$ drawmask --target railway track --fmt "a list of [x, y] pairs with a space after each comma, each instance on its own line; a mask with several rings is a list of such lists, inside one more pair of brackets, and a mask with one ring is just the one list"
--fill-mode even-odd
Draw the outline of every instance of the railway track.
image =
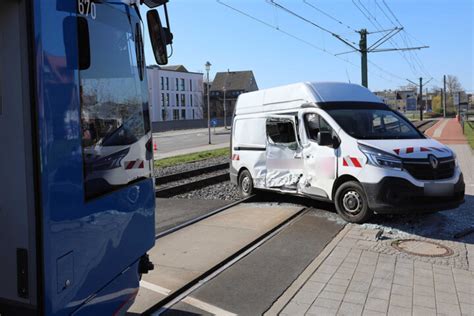
[[201, 216], [192, 219], [188, 221], [176, 226], [155, 235], [155, 239], [158, 239], [175, 232], [181, 229], [186, 227], [203, 220], [209, 217], [219, 213], [225, 210], [235, 206], [241, 203], [249, 202], [253, 202], [255, 199], [255, 195], [251, 195], [253, 196], [250, 196], [228, 204], [220, 208], [218, 208]]
[[[178, 303], [194, 291], [201, 287], [231, 266], [249, 254], [282, 231], [287, 227], [291, 225], [295, 222], [311, 209], [307, 207], [302, 207], [297, 213], [291, 216], [263, 234], [259, 237], [242, 248], [218, 264], [209, 268], [207, 271], [175, 291], [166, 296], [162, 300], [146, 310], [144, 314], [156, 316], [171, 310], [172, 306]], [[241, 203], [247, 202], [251, 202], [255, 200], [255, 196], [251, 196], [246, 198], [225, 206], [203, 216], [192, 220], [177, 227], [169, 230], [157, 235], [157, 239], [177, 231], [209, 217], [233, 207]]]
[[417, 129], [421, 131], [423, 133], [432, 126], [436, 123], [436, 120], [425, 120], [423, 121], [418, 121], [413, 123]]
[[220, 163], [222, 164], [217, 164], [200, 168], [194, 169], [189, 171], [162, 176], [155, 178], [155, 183], [158, 187], [158, 185], [162, 185], [167, 183], [189, 178], [216, 171], [227, 169], [229, 168], [229, 163]]
[[[155, 184], [157, 187], [155, 191], [155, 197], [167, 198], [184, 193], [229, 180], [229, 174], [227, 170], [229, 167], [229, 163], [222, 163], [214, 165], [196, 169], [184, 172], [167, 175], [155, 178]], [[204, 176], [207, 174], [212, 174], [208, 176]]]

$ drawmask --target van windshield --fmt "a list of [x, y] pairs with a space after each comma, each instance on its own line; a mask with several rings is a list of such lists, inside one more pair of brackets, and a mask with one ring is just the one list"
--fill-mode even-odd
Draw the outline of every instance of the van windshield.
[[420, 139], [424, 137], [409, 121], [400, 114], [392, 110], [387, 106], [383, 104], [371, 103], [328, 103], [321, 106], [340, 126], [344, 131], [353, 137], [359, 139]]

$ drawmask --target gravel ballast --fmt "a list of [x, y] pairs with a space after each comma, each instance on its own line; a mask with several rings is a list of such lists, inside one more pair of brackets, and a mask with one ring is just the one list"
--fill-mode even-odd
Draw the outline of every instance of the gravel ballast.
[[174, 196], [173, 199], [197, 199], [212, 200], [216, 199], [223, 200], [233, 201], [241, 199], [237, 187], [229, 181], [225, 182], [219, 183], [214, 185], [208, 186], [204, 188], [186, 193]]
[[[237, 187], [230, 183], [230, 181], [226, 181], [224, 182], [212, 185], [199, 189], [173, 196], [172, 199], [192, 199], [215, 200], [224, 200], [233, 201], [241, 199]], [[155, 168], [154, 175], [158, 177], [183, 172], [190, 171], [196, 169], [229, 162], [229, 157], [225, 156], [221, 157], [217, 157], [168, 167], [160, 168]], [[168, 186], [181, 184], [219, 174], [227, 172], [229, 170], [221, 170], [215, 172], [209, 173], [195, 177], [190, 178], [164, 184], [163, 187]]]

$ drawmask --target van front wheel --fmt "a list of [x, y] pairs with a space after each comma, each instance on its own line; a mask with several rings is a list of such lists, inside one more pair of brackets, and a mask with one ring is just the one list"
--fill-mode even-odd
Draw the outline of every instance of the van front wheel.
[[336, 209], [339, 215], [345, 220], [352, 223], [362, 223], [366, 221], [371, 217], [372, 213], [368, 206], [367, 198], [365, 192], [362, 187], [358, 182], [352, 181], [344, 183], [337, 189], [335, 196], [335, 203]]
[[238, 180], [238, 185], [241, 197], [247, 197], [253, 194], [254, 188], [253, 184], [253, 180], [249, 171], [245, 170], [241, 172], [241, 173]]

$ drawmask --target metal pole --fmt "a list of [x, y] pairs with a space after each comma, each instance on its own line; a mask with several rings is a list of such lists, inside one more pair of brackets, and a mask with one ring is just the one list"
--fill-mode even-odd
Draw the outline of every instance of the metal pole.
[[360, 33], [360, 40], [359, 44], [361, 56], [361, 76], [362, 86], [368, 88], [368, 76], [367, 55], [367, 30], [365, 29], [361, 29], [359, 33]]
[[209, 74], [209, 70], [207, 70], [207, 103], [208, 121], [208, 132], [209, 144], [211, 144], [211, 134], [210, 117], [210, 87]]
[[461, 99], [461, 91], [459, 91], [458, 94], [458, 116], [460, 116]]
[[224, 117], [224, 125], [225, 129], [227, 128], [226, 121], [226, 90], [225, 86], [223, 91], [224, 95], [223, 103]]
[[443, 117], [446, 117], [446, 75], [444, 75], [443, 78], [443, 86], [444, 84], [443, 93]]
[[420, 118], [420, 121], [423, 121], [423, 90], [423, 85], [422, 81], [423, 79], [421, 76], [419, 79], [420, 84], [419, 91], [420, 95], [419, 100]]

